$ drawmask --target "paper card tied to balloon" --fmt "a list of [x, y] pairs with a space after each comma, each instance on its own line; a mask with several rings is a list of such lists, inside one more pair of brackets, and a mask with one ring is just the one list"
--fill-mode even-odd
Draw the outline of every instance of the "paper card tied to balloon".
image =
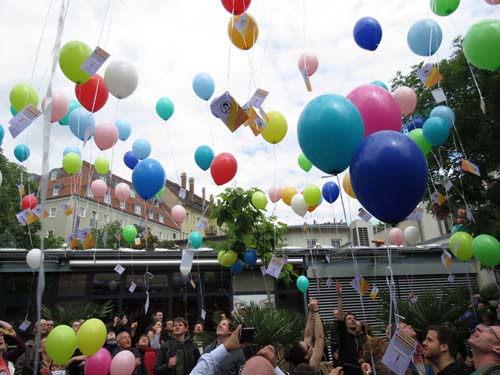
[[370, 293], [370, 297], [373, 301], [374, 300], [377, 298], [379, 292], [379, 288], [375, 285], [374, 284]]
[[370, 284], [364, 279], [364, 277], [359, 274], [357, 274], [355, 278], [353, 278], [351, 282], [351, 286], [362, 296], [367, 293], [370, 288]]
[[452, 257], [450, 253], [448, 251], [444, 250], [441, 256], [441, 263], [447, 268], [449, 268], [452, 263]]
[[25, 193], [25, 189], [23, 184], [18, 184], [17, 186], [20, 197], [24, 197]]
[[95, 246], [95, 240], [91, 231], [90, 230], [88, 234], [85, 238], [82, 243], [83, 250], [84, 249], [89, 249]]
[[473, 163], [465, 159], [461, 159], [461, 167], [463, 171], [474, 174], [478, 176], [481, 176], [479, 167]]
[[409, 366], [418, 343], [415, 339], [402, 330], [397, 329], [392, 337], [390, 342], [382, 359], [382, 363], [397, 374], [401, 375], [405, 373]]
[[284, 259], [273, 256], [266, 270], [266, 274], [278, 279], [284, 265], [285, 265], [285, 261]]
[[267, 97], [269, 93], [268, 91], [258, 88], [255, 92], [247, 104], [256, 108], [261, 109], [262, 109], [262, 105]]
[[301, 74], [305, 84], [308, 91], [308, 92], [312, 92], [312, 87], [307, 70], [305, 67], [304, 68], [300, 68], [299, 70]]
[[231, 95], [227, 91], [219, 97], [215, 99], [212, 102], [210, 106], [212, 114], [216, 117], [220, 119], [224, 122], [231, 132], [233, 132], [242, 124], [248, 119], [248, 116], [243, 109]]
[[250, 34], [254, 34], [256, 25], [246, 13], [243, 13], [237, 20], [234, 25], [234, 28], [243, 36], [249, 35]]
[[362, 208], [359, 208], [358, 213], [358, 215], [363, 221], [368, 222], [373, 217], [367, 211]]
[[204, 219], [200, 218], [197, 222], [195, 226], [198, 231], [202, 231], [208, 227], [208, 223], [206, 219]]
[[16, 114], [9, 122], [10, 125], [9, 128], [12, 138], [15, 138], [22, 132], [35, 120], [43, 113], [30, 103], [21, 111]]
[[248, 117], [244, 124], [246, 126], [250, 126], [250, 128], [255, 136], [258, 136], [265, 128], [265, 122], [256, 112], [254, 107], [248, 105], [244, 105], [243, 108]]
[[441, 88], [439, 88], [432, 90], [431, 93], [436, 103], [441, 103], [446, 101], [447, 100], [446, 96], [444, 92]]
[[83, 62], [80, 68], [87, 73], [92, 76], [96, 73], [108, 58], [109, 58], [110, 54], [105, 51], [97, 46], [93, 53]]
[[60, 207], [63, 212], [65, 216], [69, 216], [69, 215], [73, 214], [74, 210], [74, 209], [70, 202], [65, 202], [67, 203], [63, 203]]
[[443, 79], [443, 77], [437, 68], [437, 67], [429, 63], [422, 66], [422, 68], [417, 71], [417, 75], [418, 77], [422, 82], [425, 86], [426, 88], [430, 88], [434, 86]]

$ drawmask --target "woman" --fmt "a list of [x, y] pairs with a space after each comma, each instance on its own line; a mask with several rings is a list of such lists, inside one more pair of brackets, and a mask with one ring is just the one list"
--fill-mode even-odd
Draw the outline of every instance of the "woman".
[[156, 359], [156, 351], [151, 346], [149, 337], [146, 335], [141, 335], [138, 342], [137, 348], [142, 354], [144, 358], [144, 364], [146, 368], [148, 375], [154, 375], [154, 370]]

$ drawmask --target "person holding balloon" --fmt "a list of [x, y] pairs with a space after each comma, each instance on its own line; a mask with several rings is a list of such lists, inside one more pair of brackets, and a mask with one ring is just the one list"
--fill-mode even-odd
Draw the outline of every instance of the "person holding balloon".
[[[113, 354], [112, 368], [114, 362], [114, 368], [122, 367], [126, 369], [130, 368], [130, 356], [119, 355], [123, 351], [128, 351], [132, 353], [135, 359], [133, 375], [147, 375], [147, 371], [143, 363], [144, 361], [143, 357], [137, 348], [131, 348], [132, 342], [130, 334], [126, 331], [123, 331], [118, 334], [117, 339], [117, 347]], [[119, 371], [120, 373], [124, 373], [123, 371]]]

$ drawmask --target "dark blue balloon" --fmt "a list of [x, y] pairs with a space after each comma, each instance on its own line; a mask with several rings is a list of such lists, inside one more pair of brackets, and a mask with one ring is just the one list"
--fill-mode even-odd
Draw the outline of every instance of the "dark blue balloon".
[[146, 200], [156, 195], [162, 188], [165, 182], [165, 172], [161, 164], [157, 161], [153, 159], [144, 159], [137, 164], [133, 170], [132, 177], [132, 181], [136, 191], [142, 198]]
[[127, 151], [124, 155], [123, 159], [126, 166], [131, 169], [133, 170], [139, 161], [139, 160], [134, 154], [132, 151]]
[[425, 119], [423, 116], [419, 115], [415, 115], [410, 119], [406, 125], [406, 128], [408, 132], [409, 132], [417, 128], [422, 128], [425, 121]]
[[382, 30], [381, 26], [377, 20], [371, 17], [362, 17], [356, 24], [353, 31], [353, 35], [356, 42], [361, 48], [371, 51], [375, 51], [380, 43], [382, 36]]
[[256, 253], [255, 250], [251, 249], [247, 249], [245, 253], [244, 254], [244, 260], [245, 262], [249, 267], [253, 267], [256, 263], [258, 258]]
[[368, 136], [360, 145], [354, 155], [350, 167], [350, 174], [351, 184], [359, 202], [375, 217], [385, 223], [395, 224], [405, 219], [413, 210], [421, 200], [425, 192], [428, 176], [426, 159], [417, 144], [408, 137], [398, 132], [390, 131], [379, 131]]
[[231, 269], [232, 274], [238, 275], [239, 274], [243, 271], [244, 267], [244, 263], [240, 260], [238, 259], [234, 264], [230, 266], [230, 271]]
[[331, 203], [335, 202], [339, 195], [339, 188], [337, 184], [334, 182], [330, 181], [326, 183], [325, 183], [322, 188], [322, 195], [325, 200], [330, 203]]

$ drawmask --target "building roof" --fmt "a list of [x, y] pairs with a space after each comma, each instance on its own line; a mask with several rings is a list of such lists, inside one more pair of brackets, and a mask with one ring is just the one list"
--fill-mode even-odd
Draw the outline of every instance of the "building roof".
[[[209, 206], [210, 202], [195, 194], [193, 194], [191, 198], [189, 191], [186, 190], [186, 195], [184, 199], [182, 199], [183, 203], [184, 204], [196, 210], [206, 214], [207, 217], [210, 213], [210, 209]], [[177, 197], [182, 186], [172, 181], [167, 180], [166, 184], [166, 188], [173, 192]]]

